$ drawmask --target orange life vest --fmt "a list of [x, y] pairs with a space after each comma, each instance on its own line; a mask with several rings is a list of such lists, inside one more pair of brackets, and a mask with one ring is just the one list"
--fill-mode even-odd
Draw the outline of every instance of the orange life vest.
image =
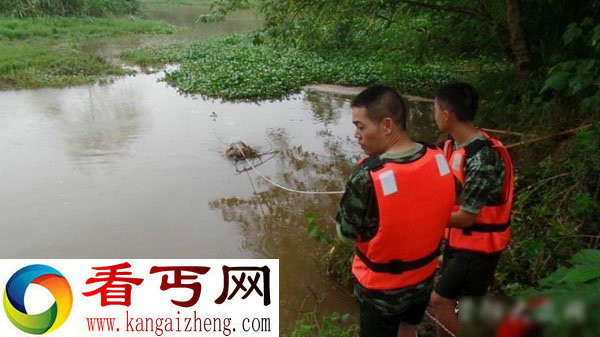
[[[504, 164], [505, 172], [502, 191], [503, 197], [502, 204], [485, 204], [475, 218], [473, 226], [464, 229], [450, 228], [445, 232], [451, 249], [464, 250], [490, 254], [500, 252], [505, 249], [509, 242], [511, 233], [509, 225], [513, 201], [514, 182], [513, 175], [513, 165], [508, 151], [500, 141], [481, 131], [487, 140], [477, 140], [460, 149], [453, 150], [453, 140], [446, 140], [444, 147], [444, 152], [454, 175], [464, 187], [465, 181], [465, 164], [467, 159], [476, 153], [484, 146], [490, 146], [496, 150]], [[453, 210], [457, 210], [461, 207], [457, 204]]]
[[433, 276], [439, 263], [439, 246], [449, 219], [455, 200], [455, 182], [442, 151], [436, 148], [427, 147], [424, 156], [412, 162], [400, 163], [382, 160], [375, 156], [366, 162], [373, 184], [379, 212], [379, 226], [376, 235], [367, 242], [357, 242], [352, 271], [355, 278], [364, 288], [374, 290], [389, 290], [402, 288], [414, 285]]

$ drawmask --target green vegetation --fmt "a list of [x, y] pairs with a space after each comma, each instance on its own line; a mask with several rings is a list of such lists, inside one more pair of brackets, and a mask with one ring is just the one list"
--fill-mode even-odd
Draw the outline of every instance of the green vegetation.
[[[524, 287], [533, 285], [584, 247], [598, 247], [600, 228], [600, 205], [598, 196], [600, 180], [600, 123], [594, 127], [580, 131], [574, 138], [562, 144], [562, 150], [551, 153], [539, 162], [521, 167], [518, 177], [518, 185], [513, 220], [513, 239], [510, 249], [505, 252], [499, 270], [499, 286], [508, 284], [507, 291], [514, 294]], [[524, 269], [529, 272], [523, 274]]]
[[11, 43], [9, 48], [0, 48], [0, 87], [30, 88], [35, 87], [58, 87], [93, 82], [99, 80], [108, 75], [126, 75], [126, 71], [120, 67], [116, 66], [97, 56], [92, 56], [77, 50], [70, 45], [47, 46], [34, 45], [24, 42]]
[[324, 58], [314, 52], [302, 52], [296, 48], [279, 49], [263, 44], [256, 44], [251, 35], [236, 35], [228, 37], [203, 41], [186, 48], [177, 45], [158, 50], [151, 48], [123, 54], [123, 59], [132, 60], [141, 65], [155, 65], [167, 62], [176, 62], [181, 64], [180, 68], [167, 74], [166, 79], [184, 93], [200, 93], [207, 96], [231, 99], [254, 99], [277, 98], [298, 90], [304, 85], [326, 81], [332, 83], [359, 85], [372, 83], [383, 76], [381, 64], [377, 62], [360, 62], [365, 60], [342, 55], [338, 55]]
[[181, 68], [167, 73], [166, 80], [185, 93], [197, 93], [211, 97], [219, 97], [227, 99], [263, 99], [278, 98], [299, 91], [305, 84], [324, 83], [354, 86], [367, 85], [380, 82], [393, 83], [404, 93], [419, 95], [428, 95], [435, 86], [445, 79], [458, 77], [458, 72], [452, 71], [448, 64], [438, 63], [418, 64], [404, 63], [401, 68], [394, 72], [388, 69], [391, 63], [374, 56], [361, 56], [339, 51], [322, 53], [275, 45], [264, 42], [260, 34], [246, 34], [206, 40], [189, 46], [175, 45], [164, 47], [149, 47], [123, 53], [122, 58], [134, 64], [142, 66], [161, 66], [167, 63], [179, 63]]
[[38, 42], [57, 40], [80, 40], [92, 38], [96, 38], [109, 37], [128, 34], [139, 34], [146, 33], [159, 34], [172, 33], [173, 29], [167, 25], [145, 20], [139, 20], [123, 18], [86, 18], [39, 17], [35, 18], [20, 19], [2, 18], [0, 21], [0, 41], [8, 42], [21, 41], [36, 38], [41, 39]]
[[340, 315], [336, 313], [334, 313], [320, 319], [316, 318], [313, 312], [304, 315], [297, 320], [295, 328], [287, 334], [286, 332], [283, 336], [290, 337], [352, 337], [358, 335], [358, 326], [355, 324], [348, 324], [349, 314]]
[[[581, 336], [590, 337], [597, 336], [597, 332], [600, 331], [600, 298], [597, 293], [600, 286], [600, 250], [592, 249], [584, 249], [578, 252], [559, 268], [539, 282], [539, 289], [529, 289], [522, 294], [528, 297], [538, 298], [542, 296], [550, 296], [553, 302], [548, 305], [541, 305], [532, 310], [532, 317], [547, 317], [549, 312], [554, 314], [554, 319], [550, 321], [544, 332], [544, 336], [568, 337], [573, 336]], [[586, 324], [580, 324], [583, 320]]]
[[326, 232], [317, 222], [317, 216], [311, 210], [306, 216], [308, 223], [308, 234], [314, 238], [326, 248], [326, 252], [322, 255], [321, 259], [325, 274], [335, 280], [341, 285], [350, 289], [353, 279], [350, 272], [352, 261], [352, 257], [354, 253], [354, 247], [339, 240]]
[[0, 88], [59, 87], [106, 80], [107, 76], [125, 75], [133, 72], [111, 61], [88, 46], [107, 39], [136, 34], [162, 34], [173, 33], [173, 29], [169, 25], [139, 19], [133, 15], [140, 15], [140, 2], [136, 0], [58, 0], [54, 1], [38, 0], [32, 1], [0, 0]]
[[123, 68], [98, 55], [95, 50], [89, 50], [85, 47], [92, 41], [132, 34], [155, 34], [172, 33], [172, 28], [167, 25], [144, 20], [120, 18], [76, 18], [54, 17], [38, 17], [25, 19], [7, 18], [0, 19], [0, 87], [30, 88], [35, 87], [59, 87], [105, 80], [106, 76], [124, 75], [132, 72]]
[[211, 2], [211, 0], [143, 0], [143, 5], [205, 5], [210, 6]]
[[596, 296], [595, 292], [600, 288], [600, 250], [590, 249], [583, 249], [575, 254], [562, 266], [540, 281], [540, 290], [529, 289], [525, 292], [531, 295], [542, 295], [565, 296], [570, 298], [577, 297], [585, 299], [592, 295]]
[[112, 15], [135, 15], [139, 14], [140, 0], [35, 0], [26, 1], [20, 0], [0, 0], [0, 14], [22, 18], [36, 16], [61, 16], [100, 17]]

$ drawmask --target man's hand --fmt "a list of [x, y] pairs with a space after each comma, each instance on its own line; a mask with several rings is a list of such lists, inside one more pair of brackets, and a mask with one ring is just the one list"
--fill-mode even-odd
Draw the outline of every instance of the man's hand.
[[461, 209], [452, 213], [451, 216], [448, 226], [448, 227], [453, 228], [467, 228], [472, 226], [474, 222], [476, 215], [477, 214], [472, 214]]

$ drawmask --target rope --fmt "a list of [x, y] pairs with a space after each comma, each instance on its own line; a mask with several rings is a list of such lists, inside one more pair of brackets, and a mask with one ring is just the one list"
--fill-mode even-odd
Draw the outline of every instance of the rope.
[[238, 144], [234, 144], [240, 152], [248, 165], [262, 178], [271, 184], [277, 187], [290, 192], [304, 194], [342, 194], [346, 191], [305, 191], [292, 189], [279, 184], [271, 180], [265, 176], [259, 171], [256, 168], [246, 157], [244, 153]]
[[425, 314], [433, 321], [438, 325], [448, 334], [452, 337], [456, 337], [457, 336], [453, 333], [445, 326], [438, 320], [432, 315], [427, 311], [425, 311]]
[[555, 134], [542, 136], [538, 137], [528, 140], [508, 145], [505, 146], [507, 149], [524, 145], [528, 145], [528, 144], [553, 138], [561, 136], [570, 135], [582, 130], [589, 128], [593, 126], [593, 124], [586, 124], [579, 127], [561, 132]]

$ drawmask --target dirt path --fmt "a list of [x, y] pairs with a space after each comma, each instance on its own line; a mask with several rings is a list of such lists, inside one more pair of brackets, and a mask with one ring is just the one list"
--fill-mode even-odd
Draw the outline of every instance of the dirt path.
[[[331, 93], [348, 96], [354, 96], [358, 94], [367, 87], [361, 86], [353, 87], [337, 85], [325, 84], [317, 84], [315, 85], [310, 85], [305, 87], [305, 90], [309, 91], [313, 91]], [[434, 101], [430, 98], [420, 97], [418, 96], [404, 95], [402, 96], [411, 101], [432, 102]]]

